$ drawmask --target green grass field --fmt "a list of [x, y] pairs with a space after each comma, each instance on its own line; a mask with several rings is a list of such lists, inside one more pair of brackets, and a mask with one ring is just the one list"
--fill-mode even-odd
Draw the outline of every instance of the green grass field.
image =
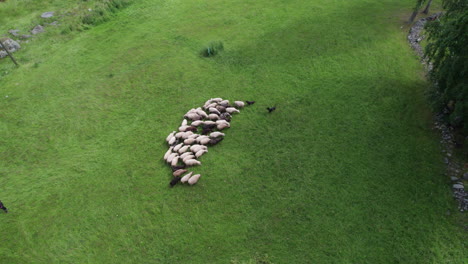
[[[431, 114], [423, 93], [427, 85], [422, 66], [406, 42], [407, 28], [400, 28], [411, 12], [413, 3], [393, 0], [373, 1], [277, 0], [263, 1], [139, 0], [111, 15], [108, 21], [81, 31], [66, 31], [68, 25], [50, 28], [14, 54], [22, 65], [16, 70], [8, 59], [0, 60], [0, 198], [11, 212], [0, 215], [0, 263], [373, 263], [466, 263], [466, 235], [461, 223], [467, 218], [458, 214], [444, 170], [438, 136], [431, 128]], [[223, 142], [211, 148], [194, 171], [203, 175], [198, 185], [169, 188], [170, 168], [161, 159], [167, 149], [166, 136], [178, 127], [186, 110], [201, 105], [212, 96], [234, 100], [254, 100], [258, 102], [235, 116]], [[1, 34], [17, 25], [23, 30], [39, 21], [40, 12], [67, 10], [92, 4], [96, 1], [29, 1], [30, 5], [20, 6], [20, 0], [8, 0], [0, 4]], [[200, 50], [211, 41], [223, 41], [225, 50], [219, 55], [211, 58], [199, 57]], [[278, 109], [269, 115], [265, 108], [274, 104]]]

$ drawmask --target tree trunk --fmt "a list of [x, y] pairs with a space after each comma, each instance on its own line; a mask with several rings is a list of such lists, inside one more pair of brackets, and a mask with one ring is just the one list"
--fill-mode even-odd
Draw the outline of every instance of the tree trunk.
[[418, 12], [416, 9], [415, 12], [414, 10], [410, 18], [409, 19], [408, 23], [413, 23], [414, 20]]
[[421, 13], [428, 14], [429, 13], [429, 9], [432, 2], [432, 0], [429, 0], [428, 3], [425, 8], [423, 12]]

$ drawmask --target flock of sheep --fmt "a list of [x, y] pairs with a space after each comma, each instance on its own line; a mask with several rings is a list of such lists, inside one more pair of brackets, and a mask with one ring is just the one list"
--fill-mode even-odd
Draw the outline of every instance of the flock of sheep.
[[[167, 137], [166, 140], [170, 147], [164, 156], [164, 160], [172, 167], [174, 178], [170, 181], [171, 188], [179, 182], [193, 185], [197, 183], [201, 176], [200, 174], [193, 175], [193, 172], [188, 172], [187, 167], [201, 165], [201, 163], [198, 159], [203, 155], [208, 152], [208, 146], [215, 145], [224, 139], [225, 134], [219, 131], [230, 127], [231, 115], [235, 113], [240, 113], [239, 109], [245, 106], [244, 101], [234, 101], [232, 106], [229, 101], [221, 98], [211, 98], [201, 107], [189, 110], [185, 115], [180, 127], [175, 131], [171, 132]], [[255, 102], [247, 101], [248, 106]]]

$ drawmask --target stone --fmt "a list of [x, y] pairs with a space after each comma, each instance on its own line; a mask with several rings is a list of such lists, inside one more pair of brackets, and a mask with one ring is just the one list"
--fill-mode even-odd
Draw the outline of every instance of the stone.
[[46, 12], [42, 13], [41, 18], [48, 18], [53, 17], [54, 13], [53, 11], [49, 11], [51, 12]]
[[32, 35], [28, 35], [22, 34], [24, 35], [20, 35], [20, 39], [27, 39], [32, 37]]
[[449, 160], [446, 156], [444, 159], [444, 163], [448, 164], [449, 162]]
[[[7, 38], [2, 41], [2, 42], [6, 49], [11, 53], [16, 51], [20, 49], [21, 47], [19, 43], [9, 38]], [[0, 49], [0, 58], [3, 58], [7, 56], [8, 55], [1, 47]]]
[[53, 22], [48, 24], [48, 25], [53, 26], [58, 26], [58, 24], [59, 26], [58, 21], [53, 21]]
[[463, 180], [468, 180], [468, 172], [465, 172], [462, 177]]
[[38, 25], [34, 27], [32, 31], [31, 29], [31, 33], [34, 35], [41, 33], [45, 31], [43, 27], [40, 25]]
[[19, 33], [17, 33], [21, 30], [16, 30], [12, 29], [12, 30], [7, 31], [12, 35], [16, 37], [20, 36], [19, 35]]
[[460, 179], [454, 176], [452, 176], [450, 177], [451, 181], [457, 181]]
[[464, 186], [461, 184], [454, 184], [453, 187], [455, 189], [464, 189]]

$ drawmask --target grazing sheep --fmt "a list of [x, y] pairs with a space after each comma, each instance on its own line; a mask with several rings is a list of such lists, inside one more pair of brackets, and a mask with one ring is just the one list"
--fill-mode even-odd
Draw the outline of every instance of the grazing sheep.
[[175, 141], [177, 140], [175, 136], [171, 136], [173, 137], [169, 140], [168, 144], [169, 142], [169, 145], [172, 145], [177, 142]]
[[170, 154], [172, 154], [173, 147], [170, 147], [168, 151], [166, 152], [164, 156], [164, 160], [168, 160], [166, 159], [168, 158]]
[[181, 143], [177, 145], [176, 145], [173, 150], [175, 152], [176, 152], [185, 144]]
[[180, 158], [183, 159], [188, 156], [193, 154], [190, 152], [186, 152], [182, 154], [181, 153]]
[[175, 134], [175, 136], [177, 139], [181, 138], [184, 134], [186, 132], [179, 132]]
[[195, 134], [191, 131], [187, 131], [183, 133], [181, 137], [183, 139], [185, 139], [190, 138], [188, 137], [192, 135]]
[[207, 118], [207, 115], [205, 111], [204, 113], [204, 111], [200, 109], [196, 109], [196, 113], [203, 118]]
[[176, 131], [171, 132], [167, 137], [166, 140], [168, 143], [174, 135], [175, 135]]
[[180, 180], [181, 182], [181, 177], [177, 176], [178, 177], [174, 177], [170, 182], [170, 187], [172, 187], [176, 185]]
[[194, 143], [195, 141], [196, 143], [196, 139], [194, 138], [187, 138], [189, 139], [185, 139], [184, 142], [185, 145], [190, 145]]
[[208, 136], [204, 135], [197, 137], [197, 139], [196, 139], [198, 143], [202, 142], [200, 141], [206, 138], [210, 138]]
[[191, 120], [196, 121], [202, 119], [201, 116], [200, 116], [196, 113], [188, 113], [183, 117], [185, 117]]
[[174, 158], [178, 156], [177, 153], [173, 153], [169, 155], [166, 161], [168, 162], [166, 163], [171, 163]]
[[208, 120], [209, 121], [205, 121], [204, 124], [206, 126], [212, 125], [217, 123], [216, 122]]
[[173, 172], [173, 176], [176, 177], [181, 175], [186, 172], [188, 171], [185, 169], [180, 169], [178, 170], [177, 170]]
[[190, 146], [187, 145], [182, 147], [178, 150], [179, 154], [181, 154], [187, 152]]
[[230, 123], [228, 121], [224, 120], [217, 120], [216, 123], [216, 125], [223, 124], [230, 125]]
[[214, 102], [219, 103], [220, 102], [224, 100], [221, 98], [212, 98], [211, 101]]
[[191, 123], [191, 126], [195, 126], [196, 127], [203, 124], [204, 122], [200, 120], [196, 121], [195, 121]]
[[203, 108], [207, 109], [212, 108], [213, 108], [217, 106], [217, 103], [212, 103], [210, 104]]
[[192, 175], [193, 173], [194, 172], [190, 172], [188, 173], [181, 178], [181, 182], [184, 183], [186, 183]]
[[220, 117], [221, 120], [225, 120], [229, 122], [231, 121], [231, 115], [229, 113], [225, 112], [221, 114]]
[[193, 185], [197, 183], [201, 176], [200, 174], [195, 174], [197, 175], [194, 175], [188, 179], [188, 183], [191, 185]]
[[219, 130], [223, 130], [223, 129], [231, 127], [227, 124], [222, 123], [218, 125], [217, 126], [218, 131]]
[[227, 107], [229, 106], [229, 100], [224, 100], [220, 102], [219, 101], [219, 105], [221, 105]]
[[197, 134], [194, 134], [192, 135], [191, 135], [187, 138], [190, 139], [195, 139], [201, 135]]
[[188, 160], [195, 159], [196, 158], [195, 155], [192, 154], [187, 156], [183, 159], [182, 160], [184, 163]]
[[188, 166], [201, 165], [201, 162], [195, 159], [188, 159], [190, 160], [186, 160], [184, 163]]
[[177, 164], [179, 160], [179, 156], [177, 156], [173, 158], [171, 162], [171, 166], [177, 166]]
[[197, 159], [203, 155], [203, 154], [208, 152], [208, 150], [204, 150], [203, 149], [199, 150], [199, 151], [195, 153], [195, 156]]
[[185, 132], [188, 127], [189, 126], [181, 126], [177, 129], [181, 132]]
[[209, 143], [211, 139], [209, 137], [207, 138], [203, 138], [199, 143], [203, 145], [205, 145]]
[[210, 145], [215, 145], [219, 143], [220, 141], [224, 140], [224, 137], [220, 137], [220, 138], [211, 139], [209, 143], [207, 144]]
[[246, 104], [242, 101], [234, 101], [234, 105], [239, 108], [243, 108], [245, 105]]
[[185, 119], [184, 119], [181, 124], [181, 126], [186, 126], [188, 123], [189, 122]]
[[213, 107], [212, 107], [208, 109], [210, 113], [213, 113], [219, 115], [221, 114], [219, 110]]
[[208, 118], [211, 120], [217, 120], [221, 118], [216, 114], [210, 114], [209, 116], [208, 114]]
[[225, 136], [225, 134], [221, 132], [214, 132], [209, 135], [210, 138], [214, 138], [222, 136]]
[[193, 152], [194, 153], [195, 153], [203, 148], [200, 147], [202, 146], [198, 146], [190, 150]]
[[201, 145], [197, 144], [193, 145], [190, 147], [190, 149], [193, 153], [194, 149], [195, 149], [199, 147], [201, 147]]
[[225, 112], [226, 108], [226, 107], [219, 105], [217, 106], [216, 107], [216, 108], [218, 111], [222, 113]]
[[180, 169], [185, 169], [186, 167], [186, 166], [184, 163], [183, 165], [173, 166], [171, 166], [172, 171], [174, 172]]
[[233, 107], [228, 107], [227, 109], [226, 107], [226, 112], [228, 112], [230, 114], [235, 113], [233, 112], [239, 113], [241, 112], [237, 109]]

